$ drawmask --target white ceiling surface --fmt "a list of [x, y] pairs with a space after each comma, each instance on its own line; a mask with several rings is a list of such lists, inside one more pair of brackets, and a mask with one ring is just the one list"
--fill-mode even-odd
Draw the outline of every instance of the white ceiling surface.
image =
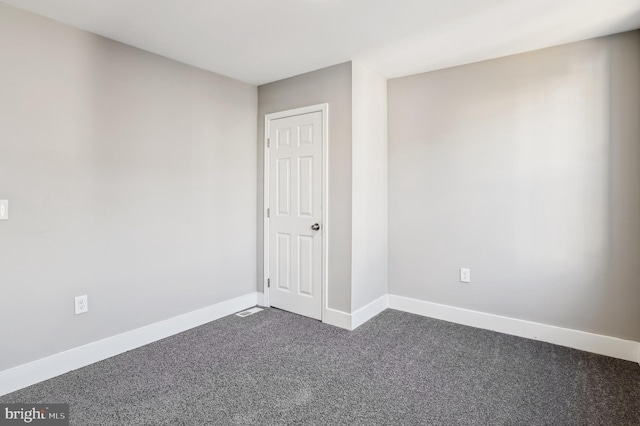
[[262, 84], [354, 59], [387, 78], [409, 75], [640, 28], [640, 0], [0, 0], [6, 3], [163, 56], [253, 84]]

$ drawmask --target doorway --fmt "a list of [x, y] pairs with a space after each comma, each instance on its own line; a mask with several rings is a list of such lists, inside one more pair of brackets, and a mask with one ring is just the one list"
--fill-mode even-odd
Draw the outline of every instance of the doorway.
[[265, 179], [265, 240], [264, 253], [265, 281], [264, 292], [267, 305], [319, 320], [323, 319], [324, 304], [326, 299], [327, 231], [327, 122], [328, 104], [314, 106], [265, 115], [265, 152], [264, 161]]

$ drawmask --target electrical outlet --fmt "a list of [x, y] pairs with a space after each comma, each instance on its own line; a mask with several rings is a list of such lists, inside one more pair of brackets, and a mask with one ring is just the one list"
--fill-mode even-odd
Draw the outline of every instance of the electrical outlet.
[[79, 296], [75, 297], [75, 313], [76, 315], [88, 312], [88, 296], [86, 295], [82, 295], [84, 296]]
[[470, 273], [470, 269], [468, 268], [461, 268], [460, 271], [460, 281], [466, 283], [470, 283], [471, 281]]
[[8, 218], [9, 213], [8, 210], [8, 200], [0, 200], [0, 220], [7, 220]]

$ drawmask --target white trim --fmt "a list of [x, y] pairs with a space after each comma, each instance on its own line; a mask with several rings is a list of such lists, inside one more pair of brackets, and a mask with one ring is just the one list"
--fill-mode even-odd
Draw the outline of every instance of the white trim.
[[351, 330], [355, 329], [380, 313], [387, 309], [388, 305], [388, 296], [389, 295], [385, 294], [367, 305], [359, 309], [351, 314]]
[[269, 267], [269, 219], [267, 216], [267, 211], [269, 207], [269, 173], [268, 140], [270, 132], [270, 119], [268, 113], [264, 119], [263, 164], [263, 248], [263, 292], [262, 290], [264, 305], [266, 307], [270, 307], [269, 294], [267, 285], [267, 281], [270, 274]]
[[324, 321], [328, 307], [328, 266], [329, 258], [328, 254], [329, 240], [329, 231], [330, 227], [329, 218], [329, 131], [329, 103], [318, 105], [314, 108], [320, 107], [322, 112], [323, 118], [322, 122], [323, 128], [323, 205], [322, 215], [323, 217], [322, 264], [322, 320]]
[[78, 347], [0, 372], [0, 396], [71, 371], [176, 334], [251, 307], [255, 306], [257, 301], [257, 293], [253, 292], [248, 294], [228, 300], [175, 317]]
[[351, 331], [355, 329], [383, 311], [388, 308], [388, 297], [386, 294], [375, 300], [351, 314], [329, 308], [327, 308], [324, 323]]
[[317, 112], [322, 112], [322, 127], [323, 131], [322, 144], [322, 160], [323, 168], [322, 191], [323, 206], [322, 215], [322, 298], [321, 302], [322, 306], [321, 319], [325, 323], [327, 315], [332, 316], [328, 311], [328, 242], [329, 221], [328, 217], [329, 206], [328, 202], [329, 180], [328, 165], [329, 153], [328, 149], [329, 141], [329, 103], [320, 104], [273, 113], [265, 114], [263, 142], [263, 168], [264, 172], [263, 180], [263, 285], [262, 302], [261, 306], [270, 307], [269, 293], [267, 282], [270, 274], [269, 267], [269, 221], [266, 213], [269, 206], [269, 152], [267, 147], [270, 130], [270, 122], [277, 119]]
[[640, 363], [640, 342], [625, 340], [613, 337], [564, 328], [496, 315], [445, 305], [394, 295], [388, 295], [389, 308], [456, 323], [546, 342], [603, 355]]
[[323, 322], [324, 323], [347, 330], [351, 330], [351, 315], [345, 312], [340, 311], [329, 308], [324, 309]]
[[315, 112], [321, 112], [325, 113], [328, 109], [328, 103], [323, 103], [310, 106], [302, 107], [297, 108], [273, 113], [265, 114], [265, 118], [269, 120], [274, 120], [293, 116], [302, 115]]

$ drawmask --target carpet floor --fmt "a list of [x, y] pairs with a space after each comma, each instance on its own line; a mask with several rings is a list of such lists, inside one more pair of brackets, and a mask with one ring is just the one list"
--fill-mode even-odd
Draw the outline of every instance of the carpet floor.
[[479, 425], [640, 425], [640, 368], [638, 364], [540, 342], [413, 315], [388, 309], [352, 333], [277, 309], [268, 309], [245, 318], [230, 316], [1, 397], [1, 403], [70, 403], [71, 425]]

